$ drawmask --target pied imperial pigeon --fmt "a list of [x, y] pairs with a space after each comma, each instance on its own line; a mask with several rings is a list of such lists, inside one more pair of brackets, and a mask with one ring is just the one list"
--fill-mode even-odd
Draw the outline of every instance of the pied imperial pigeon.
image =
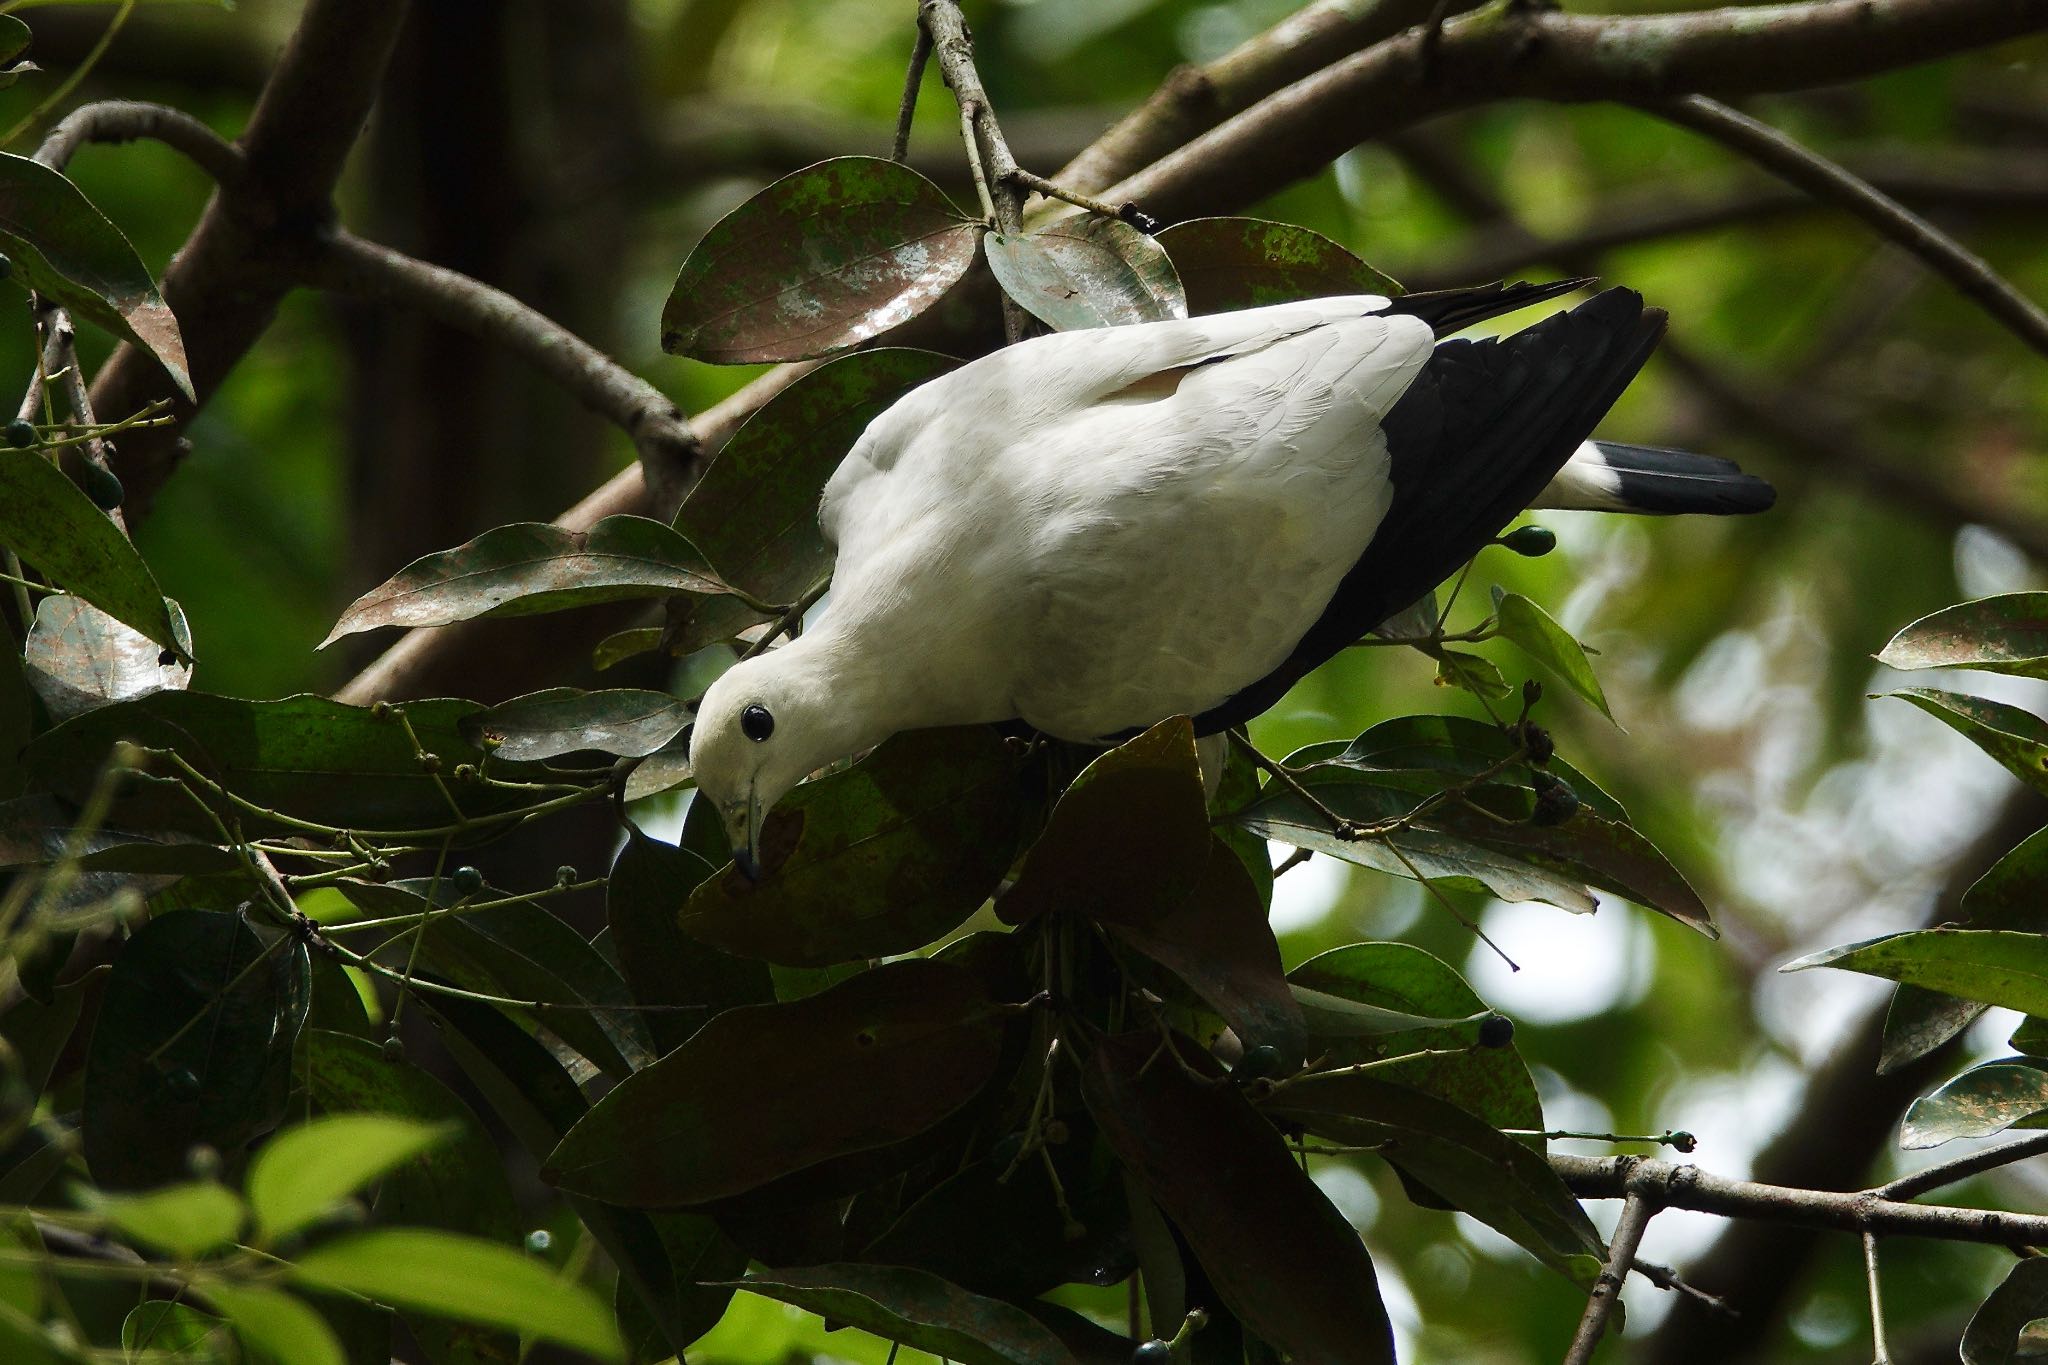
[[1011, 721], [1061, 740], [1102, 741], [1180, 714], [1210, 735], [1257, 716], [1307, 673], [1436, 587], [1530, 507], [1661, 513], [1762, 511], [1774, 500], [1770, 486], [1712, 457], [1587, 440], [1660, 339], [1667, 317], [1618, 287], [1505, 338], [1443, 340], [1458, 329], [1583, 286], [1568, 281], [1381, 297], [1331, 297], [1194, 318], [1040, 336], [1009, 346], [913, 390], [871, 423], [827, 484], [819, 518], [837, 553], [831, 596], [820, 620], [788, 644], [733, 666], [702, 697], [689, 748], [701, 798], [715, 802], [741, 869], [755, 876], [765, 814], [807, 774], [907, 729]]

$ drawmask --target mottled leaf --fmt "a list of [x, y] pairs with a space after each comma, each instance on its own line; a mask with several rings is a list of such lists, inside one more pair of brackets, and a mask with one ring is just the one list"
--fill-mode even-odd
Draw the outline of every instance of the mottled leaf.
[[1057, 1335], [1016, 1306], [969, 1292], [927, 1271], [896, 1266], [841, 1263], [794, 1269], [760, 1271], [734, 1282], [738, 1288], [809, 1310], [831, 1321], [856, 1326], [882, 1337], [964, 1365], [1076, 1365]]
[[1393, 1341], [1372, 1263], [1356, 1232], [1296, 1163], [1276, 1129], [1230, 1084], [1194, 1077], [1159, 1050], [1173, 1044], [1188, 1064], [1210, 1071], [1215, 1064], [1191, 1042], [1150, 1030], [1094, 1040], [1081, 1063], [1082, 1096], [1109, 1146], [1140, 1186], [1178, 1228], [1227, 1307], [1263, 1340], [1296, 1359], [1335, 1365], [1392, 1365]]
[[689, 754], [689, 730], [685, 730], [634, 765], [627, 774], [623, 788], [623, 797], [628, 803], [695, 784], [694, 771]]
[[2034, 790], [2048, 793], [2048, 722], [2020, 708], [1981, 697], [1914, 687], [1885, 695], [1908, 701], [1953, 728]]
[[692, 895], [681, 927], [693, 937], [724, 950], [789, 966], [817, 966], [900, 953], [925, 945], [957, 926], [985, 901], [1011, 863], [1028, 806], [1022, 764], [992, 727], [975, 726], [901, 733], [851, 768], [801, 786], [770, 815], [760, 839], [764, 876], [756, 883], [734, 869], [701, 885]]
[[1883, 936], [1806, 955], [1779, 968], [1787, 972], [1823, 967], [1832, 967], [1890, 979], [2029, 1014], [2048, 1015], [2048, 936], [2013, 931], [1936, 929]]
[[1066, 331], [1186, 318], [1189, 306], [1172, 261], [1156, 241], [1120, 220], [1089, 214], [1061, 220], [1043, 228], [1013, 236], [990, 232], [984, 237], [984, 250], [996, 279], [1011, 299], [1054, 330]]
[[555, 688], [516, 698], [463, 718], [458, 728], [467, 740], [482, 747], [493, 747], [497, 756], [516, 761], [538, 761], [578, 752], [594, 751], [629, 757], [642, 757], [659, 749], [689, 724], [690, 712], [679, 699], [662, 692], [633, 689], [611, 689], [587, 692], [572, 688]]
[[2029, 1059], [2011, 1058], [1981, 1064], [1948, 1081], [1933, 1092], [1912, 1102], [1901, 1127], [1900, 1146], [1909, 1150], [1933, 1147], [1957, 1138], [1979, 1138], [1994, 1135], [2048, 1109], [2048, 1068]]
[[1944, 608], [1912, 623], [1899, 631], [1877, 656], [1878, 661], [1896, 669], [1965, 668], [2048, 678], [2048, 593], [2024, 592], [1989, 597]]
[[1613, 716], [1600, 684], [1580, 643], [1533, 601], [1519, 594], [1507, 593], [1496, 604], [1497, 628], [1502, 636], [1552, 672], [1611, 721]]
[[2025, 1332], [2029, 1325], [2048, 1316], [2048, 1259], [2022, 1259], [1972, 1316], [1959, 1345], [1962, 1365], [2018, 1365], [2040, 1359], [2039, 1341]]
[[453, 1130], [443, 1125], [390, 1114], [360, 1113], [329, 1116], [293, 1126], [266, 1143], [251, 1165], [245, 1184], [261, 1236], [272, 1241], [303, 1229], [394, 1168], [450, 1138]]
[[195, 397], [177, 321], [156, 288], [147, 269], [124, 235], [64, 175], [27, 157], [0, 152], [0, 250], [12, 259], [23, 284], [153, 355], [187, 399]]
[[547, 523], [520, 523], [496, 527], [464, 545], [420, 557], [349, 606], [320, 647], [348, 635], [384, 626], [437, 626], [475, 618], [529, 615], [618, 600], [664, 597], [679, 593], [720, 594], [731, 590], [714, 575], [699, 551], [673, 529], [658, 521], [623, 514], [605, 517], [586, 531], [573, 531]]
[[[178, 621], [144, 561], [120, 529], [48, 459], [33, 451], [0, 450], [0, 542], [38, 569], [55, 585], [95, 606], [164, 649], [183, 651]], [[0, 183], [0, 218], [4, 218], [5, 187]], [[20, 159], [0, 152], [0, 165]]]
[[1212, 217], [1176, 223], [1159, 234], [1158, 242], [1169, 253], [1185, 287], [1189, 312], [1201, 315], [1337, 295], [1399, 295], [1402, 287], [1326, 236], [1291, 224], [1241, 217]]
[[[870, 423], [909, 391], [959, 366], [953, 357], [909, 348], [880, 348], [831, 360], [772, 397], [734, 433], [687, 496], [673, 523], [704, 554], [723, 579], [763, 602], [793, 602], [832, 571], [833, 557], [819, 524], [819, 505], [824, 486]], [[731, 636], [767, 618], [736, 596], [677, 598], [670, 602], [671, 648], [681, 654]]]
[[182, 1178], [189, 1148], [201, 1142], [229, 1154], [281, 1118], [288, 1093], [293, 1044], [307, 1009], [308, 967], [304, 945], [274, 938], [267, 944], [235, 914], [180, 909], [152, 918], [126, 942], [108, 979], [86, 1063], [83, 1126], [85, 1156], [96, 1183], [108, 1189], [135, 1189]]
[[693, 249], [679, 273], [661, 317], [663, 350], [717, 363], [734, 364], [805, 359], [847, 350], [916, 316], [937, 301], [971, 267], [981, 226], [962, 218], [939, 189], [919, 173], [891, 160], [853, 156], [826, 160], [783, 177], [722, 218]]
[[24, 673], [54, 722], [106, 704], [162, 690], [186, 688], [190, 680], [192, 646], [183, 611], [175, 601], [165, 599], [177, 645], [176, 655], [169, 655], [156, 642], [79, 597], [57, 593], [40, 601], [24, 652]]
[[675, 1051], [616, 1086], [566, 1135], [547, 1163], [544, 1176], [568, 1191], [634, 1207], [688, 1206], [735, 1194], [836, 1157], [885, 1146], [920, 1134], [964, 1105], [991, 1078], [1002, 1048], [1004, 1014], [969, 972], [944, 964], [914, 958], [882, 966], [799, 1002], [736, 1008], [716, 1016]]
[[645, 1017], [659, 1053], [666, 1053], [683, 1042], [717, 1011], [741, 1005], [766, 1003], [774, 997], [767, 970], [759, 961], [731, 956], [681, 932], [677, 920], [693, 890], [716, 870], [706, 858], [631, 830], [612, 866], [606, 889], [607, 919], [623, 973], [637, 1004], [680, 1008], [658, 1010]]

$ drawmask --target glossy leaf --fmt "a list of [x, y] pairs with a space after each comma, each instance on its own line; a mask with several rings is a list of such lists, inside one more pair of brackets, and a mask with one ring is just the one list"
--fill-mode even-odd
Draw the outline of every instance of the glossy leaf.
[[86, 1064], [83, 1125], [85, 1155], [95, 1182], [109, 1190], [148, 1187], [180, 1179], [191, 1147], [202, 1142], [228, 1154], [276, 1123], [287, 1101], [293, 1044], [307, 1009], [308, 971], [305, 946], [289, 940], [266, 943], [235, 914], [181, 909], [157, 916], [134, 933], [116, 959], [102, 1000]]
[[1933, 1147], [1958, 1138], [1989, 1137], [2048, 1109], [2048, 1069], [2037, 1063], [2019, 1059], [2004, 1059], [1975, 1066], [1912, 1103], [1903, 1121], [1900, 1137], [1901, 1148], [1918, 1149]]
[[[1455, 969], [1419, 947], [1393, 942], [1351, 944], [1317, 955], [1289, 972], [1289, 983], [1316, 996], [1304, 1006], [1317, 1049], [1327, 1053], [1332, 1064], [1352, 1064], [1435, 1050], [1470, 1049], [1451, 1056], [1425, 1057], [1377, 1071], [1379, 1078], [1439, 1097], [1500, 1128], [1539, 1130], [1543, 1127], [1540, 1102], [1530, 1073], [1514, 1048], [1472, 1048], [1485, 1005]], [[1360, 1032], [1340, 1010], [1345, 1004], [1383, 1009], [1395, 1014], [1390, 1027]], [[1418, 1020], [1400, 1027], [1400, 1019]]]
[[221, 1310], [245, 1346], [271, 1365], [349, 1365], [343, 1347], [321, 1315], [300, 1298], [284, 1291], [245, 1283], [209, 1280], [201, 1283], [206, 1299]]
[[1337, 295], [1399, 295], [1401, 287], [1327, 236], [1290, 224], [1245, 217], [1211, 217], [1177, 223], [1160, 232], [1158, 240], [1171, 257], [1185, 288], [1189, 312], [1201, 315]]
[[992, 231], [984, 237], [984, 250], [995, 278], [1013, 301], [1058, 332], [1185, 318], [1189, 314], [1186, 297], [1168, 254], [1149, 236], [1118, 220], [1090, 214], [1060, 220], [1042, 228], [1009, 237]]
[[734, 870], [704, 882], [692, 894], [681, 926], [691, 937], [729, 952], [791, 966], [817, 966], [900, 953], [928, 944], [960, 924], [984, 903], [1011, 863], [1027, 810], [1022, 764], [992, 727], [975, 726], [901, 733], [851, 768], [801, 786], [770, 815], [760, 839], [764, 876], [756, 883]]
[[717, 594], [729, 591], [686, 539], [659, 521], [624, 514], [605, 517], [586, 531], [574, 531], [546, 523], [519, 523], [497, 527], [458, 547], [422, 556], [350, 605], [321, 644], [322, 648], [345, 636], [385, 626], [432, 627], [476, 618], [532, 615], [610, 601], [664, 597], [679, 593]]
[[1496, 605], [1497, 627], [1502, 636], [1552, 672], [1611, 721], [1614, 717], [1583, 647], [1539, 605], [1521, 594], [1507, 593]]
[[1898, 632], [1877, 656], [1879, 662], [1896, 669], [1963, 668], [2048, 678], [2048, 593], [2024, 592], [1994, 596], [1951, 606], [1917, 620]]
[[[833, 557], [819, 524], [819, 503], [826, 484], [869, 424], [911, 390], [959, 366], [953, 357], [909, 348], [878, 348], [831, 360], [776, 394], [734, 433], [684, 500], [673, 524], [714, 564], [721, 578], [764, 602], [793, 602], [832, 571]], [[675, 598], [670, 604], [673, 649], [680, 654], [729, 637], [767, 618], [736, 597]]]
[[544, 1262], [499, 1244], [430, 1229], [376, 1228], [327, 1241], [300, 1255], [288, 1273], [295, 1282], [327, 1290], [362, 1295], [389, 1305], [501, 1327], [537, 1339], [556, 1342], [608, 1361], [623, 1359], [623, 1350], [609, 1307]]
[[882, 1337], [964, 1365], [1076, 1365], [1060, 1338], [1017, 1306], [966, 1291], [927, 1271], [896, 1266], [841, 1263], [757, 1272], [733, 1283], [741, 1289], [815, 1312], [831, 1321], [854, 1325]]
[[178, 323], [156, 288], [147, 269], [124, 235], [64, 175], [27, 157], [0, 152], [0, 248], [13, 262], [23, 284], [152, 355], [188, 400], [194, 397]]
[[662, 314], [662, 347], [668, 352], [722, 364], [799, 360], [847, 350], [916, 316], [937, 301], [972, 266], [980, 226], [963, 218], [934, 184], [906, 166], [879, 158], [852, 156], [823, 161], [777, 180], [716, 223], [686, 258]]
[[623, 787], [623, 797], [628, 803], [693, 785], [695, 781], [689, 750], [690, 732], [685, 730], [634, 765], [627, 774]]
[[998, 914], [1014, 925], [1056, 910], [1086, 916], [1107, 912], [1124, 919], [1159, 916], [1181, 904], [1195, 887], [1209, 856], [1210, 832], [1191, 722], [1174, 716], [1092, 760], [1061, 795], [1046, 826], [1026, 856], [1014, 886], [998, 903]]
[[606, 913], [622, 971], [637, 1004], [682, 1007], [660, 1010], [645, 1016], [659, 1052], [666, 1053], [684, 1041], [714, 1013], [734, 1006], [764, 1003], [773, 998], [768, 972], [759, 961], [734, 957], [682, 933], [677, 920], [693, 890], [715, 872], [712, 864], [698, 855], [631, 830], [612, 866], [606, 889]]
[[1886, 695], [1908, 701], [1953, 728], [2034, 790], [2048, 793], [2048, 722], [2018, 707], [1965, 694], [1915, 688]]
[[1779, 968], [1788, 972], [1828, 966], [1900, 981], [1987, 1004], [2012, 1008], [2028, 1014], [2048, 1015], [2048, 936], [2013, 931], [1936, 929], [1884, 936], [1809, 954]]
[[137, 1244], [179, 1259], [190, 1259], [225, 1247], [237, 1241], [247, 1213], [241, 1198], [224, 1186], [206, 1181], [190, 1181], [163, 1185], [137, 1194], [90, 1196], [88, 1205], [113, 1228]]
[[[95, 606], [164, 649], [184, 650], [177, 621], [147, 565], [120, 529], [46, 457], [34, 451], [0, 450], [0, 542], [38, 569], [55, 585]], [[5, 186], [0, 182], [0, 242], [4, 242]], [[0, 167], [20, 159], [0, 152]]]
[[[1355, 1231], [1297, 1164], [1274, 1127], [1253, 1109], [1236, 1086], [1196, 1078], [1158, 1053], [1164, 1041], [1155, 1029], [1095, 1040], [1081, 1064], [1081, 1093], [1105, 1140], [1137, 1183], [1179, 1229], [1226, 1306], [1264, 1341], [1294, 1358], [1336, 1365], [1392, 1365], [1393, 1339], [1370, 1258]], [[1191, 1066], [1214, 1066], [1194, 1044], [1180, 1038], [1173, 1043]]]
[[2048, 1316], [2048, 1259], [2022, 1259], [1972, 1316], [1960, 1342], [1960, 1359], [1964, 1365], [2020, 1365], [2040, 1359], [2040, 1339], [2026, 1330], [2032, 1324]]
[[393, 1115], [364, 1113], [329, 1116], [294, 1126], [268, 1141], [254, 1159], [247, 1178], [247, 1193], [262, 1236], [272, 1241], [299, 1231], [400, 1164], [447, 1140], [452, 1134], [448, 1127]]
[[652, 753], [677, 735], [690, 722], [690, 713], [680, 700], [665, 693], [633, 689], [615, 689], [587, 692], [572, 688], [555, 688], [514, 699], [463, 718], [458, 727], [467, 740], [482, 747], [494, 746], [496, 755], [515, 761], [538, 761], [588, 750], [635, 758]]
[[41, 599], [25, 646], [24, 668], [28, 681], [55, 722], [111, 702], [125, 700], [161, 690], [186, 688], [190, 680], [192, 644], [183, 613], [176, 602], [165, 599], [181, 659], [173, 657], [166, 663], [162, 646], [84, 600], [69, 594], [56, 594]]
[[689, 1205], [737, 1194], [836, 1157], [878, 1148], [922, 1133], [964, 1105], [990, 1079], [1001, 1052], [1004, 1014], [970, 973], [949, 965], [914, 958], [877, 968], [799, 1002], [732, 1009], [713, 1018], [680, 1047], [615, 1087], [565, 1136], [542, 1175], [568, 1191], [638, 1208]]

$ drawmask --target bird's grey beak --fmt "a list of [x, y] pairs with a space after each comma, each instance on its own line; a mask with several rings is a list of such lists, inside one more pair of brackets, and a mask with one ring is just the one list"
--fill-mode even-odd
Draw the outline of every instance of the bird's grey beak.
[[759, 882], [763, 874], [759, 858], [760, 830], [766, 816], [751, 789], [745, 797], [720, 806], [720, 812], [728, 837], [733, 863], [750, 882]]

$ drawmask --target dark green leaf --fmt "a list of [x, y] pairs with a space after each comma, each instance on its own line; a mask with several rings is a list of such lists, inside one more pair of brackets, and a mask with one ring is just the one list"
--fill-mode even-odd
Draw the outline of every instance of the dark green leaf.
[[991, 231], [982, 240], [992, 272], [1010, 298], [1056, 331], [1066, 331], [1185, 318], [1188, 314], [1186, 298], [1172, 261], [1156, 241], [1119, 220], [1088, 214], [1062, 220], [1040, 229], [1009, 238]]
[[841, 157], [818, 163], [779, 179], [720, 220], [693, 249], [678, 276], [662, 315], [662, 349], [718, 364], [802, 360], [846, 350], [907, 321], [935, 303], [972, 266], [980, 225], [964, 220], [932, 182], [899, 163], [870, 157]]
[[83, 1125], [85, 1156], [97, 1184], [110, 1189], [131, 1189], [164, 1183], [182, 1177], [189, 1148], [202, 1142], [228, 1154], [276, 1123], [287, 1101], [293, 1044], [307, 1009], [308, 969], [305, 946], [285, 939], [265, 943], [237, 915], [184, 909], [160, 915], [136, 932], [113, 963], [86, 1064]]
[[188, 400], [194, 397], [178, 325], [143, 263], [122, 233], [62, 174], [27, 157], [0, 152], [0, 250], [12, 260], [24, 284], [82, 317], [133, 343], [154, 357]]
[[148, 1351], [172, 1354], [199, 1351], [201, 1359], [218, 1358], [229, 1331], [221, 1319], [183, 1304], [164, 1300], [150, 1300], [139, 1305], [124, 1317], [121, 1329], [121, 1344], [124, 1350], [138, 1353]]
[[2033, 789], [2048, 794], [2048, 723], [2020, 708], [1974, 696], [1913, 687], [1886, 695], [1909, 701], [1957, 731]]
[[110, 968], [100, 967], [80, 979], [56, 989], [50, 1002], [39, 1001], [22, 993], [9, 1001], [0, 1012], [0, 1036], [12, 1047], [15, 1072], [31, 1094], [42, 1095], [75, 1030], [89, 992], [96, 992]]
[[[1455, 1056], [1427, 1057], [1381, 1070], [1378, 1077], [1442, 1098], [1500, 1128], [1539, 1130], [1543, 1127], [1540, 1102], [1531, 1076], [1514, 1047], [1471, 1049], [1486, 1006], [1454, 968], [1420, 948], [1393, 942], [1372, 942], [1333, 949], [1308, 960], [1288, 975], [1290, 983], [1317, 996], [1305, 1005], [1312, 1036], [1334, 1064], [1353, 1064], [1433, 1050], [1469, 1048]], [[1434, 1016], [1429, 1022], [1370, 1033], [1359, 1032], [1338, 1010], [1345, 1004], [1383, 1008], [1401, 1017]]]
[[[145, 562], [119, 528], [44, 456], [33, 451], [0, 450], [0, 542], [44, 573], [54, 584], [87, 601], [164, 649], [184, 650], [178, 622]], [[0, 183], [0, 222], [4, 222], [5, 187]], [[19, 159], [0, 152], [0, 167]]]
[[453, 1133], [448, 1126], [390, 1114], [357, 1113], [328, 1116], [297, 1125], [267, 1141], [250, 1167], [245, 1187], [262, 1236], [271, 1241], [295, 1233], [329, 1213], [334, 1207], [394, 1169], [447, 1140]]
[[1807, 955], [1779, 968], [1788, 972], [1828, 966], [1900, 981], [1987, 1004], [2013, 1008], [2028, 1014], [2048, 1014], [2048, 936], [2013, 931], [1937, 929], [1884, 936]]
[[1929, 1148], [1957, 1138], [1982, 1138], [1998, 1133], [2048, 1109], [2048, 1068], [2026, 1059], [2004, 1059], [1973, 1067], [1912, 1104], [1904, 1118], [1899, 1143], [1905, 1149]]
[[627, 514], [604, 517], [585, 532], [543, 523], [519, 523], [497, 527], [463, 545], [421, 557], [354, 602], [343, 614], [320, 647], [348, 635], [384, 626], [436, 626], [475, 618], [532, 615], [616, 600], [664, 597], [679, 593], [720, 594], [731, 590], [718, 580], [695, 547], [664, 523]]
[[[738, 429], [688, 493], [674, 525], [697, 546], [724, 579], [763, 602], [793, 602], [832, 571], [833, 557], [818, 522], [819, 502], [826, 483], [870, 423], [906, 393], [959, 366], [953, 357], [908, 348], [881, 348], [831, 360], [774, 396]], [[673, 598], [670, 607], [674, 649], [681, 654], [728, 637], [767, 618], [736, 597]]]
[[1276, 1129], [1254, 1110], [1236, 1086], [1193, 1077], [1159, 1050], [1172, 1044], [1190, 1065], [1214, 1068], [1205, 1053], [1184, 1038], [1165, 1039], [1155, 1030], [1096, 1039], [1081, 1064], [1082, 1095], [1104, 1138], [1127, 1170], [1181, 1232], [1224, 1303], [1262, 1339], [1297, 1359], [1335, 1365], [1392, 1365], [1393, 1341], [1370, 1258], [1356, 1233], [1296, 1163]]
[[660, 646], [662, 633], [661, 627], [637, 627], [617, 632], [607, 637], [594, 647], [592, 655], [592, 666], [598, 672], [606, 671], [624, 661], [655, 650]]
[[2048, 1260], [2026, 1259], [2013, 1266], [2000, 1286], [1984, 1301], [1970, 1321], [1960, 1342], [1960, 1355], [1963, 1365], [2016, 1365], [2040, 1359], [2038, 1339], [2029, 1340], [2028, 1325], [2048, 1316]]
[[985, 901], [1011, 863], [1027, 808], [1022, 764], [990, 726], [973, 726], [899, 734], [850, 769], [800, 786], [769, 818], [761, 838], [764, 878], [754, 883], [735, 870], [697, 887], [681, 924], [686, 933], [723, 950], [791, 966], [815, 966], [901, 953], [927, 944], [960, 924]]
[[1880, 662], [1897, 669], [1965, 668], [2048, 678], [2048, 593], [2024, 592], [1990, 597], [1947, 607], [1910, 624], [1893, 637], [1877, 657]]
[[185, 658], [165, 663], [161, 646], [88, 602], [68, 594], [54, 594], [40, 601], [25, 649], [24, 672], [54, 722], [96, 707], [166, 689], [183, 689], [190, 681], [191, 640], [182, 610], [175, 601], [165, 600], [178, 650]]
[[543, 1340], [554, 1341], [609, 1361], [623, 1359], [623, 1349], [610, 1310], [576, 1282], [560, 1276], [546, 1263], [500, 1244], [429, 1229], [377, 1228], [331, 1240], [301, 1254], [288, 1273], [294, 1281], [324, 1289], [362, 1295], [395, 1306], [497, 1326]]
[[202, 1282], [202, 1291], [210, 1302], [222, 1310], [244, 1345], [271, 1365], [348, 1365], [342, 1346], [320, 1314], [295, 1295], [250, 1284], [208, 1280]]
[[1202, 315], [1334, 295], [1399, 295], [1401, 287], [1326, 236], [1291, 224], [1241, 217], [1213, 217], [1177, 223], [1160, 233], [1158, 240], [1171, 256], [1186, 290], [1189, 312]]
[[705, 859], [631, 829], [610, 871], [606, 901], [607, 917], [623, 972], [637, 1004], [696, 1008], [652, 1012], [645, 1017], [659, 1052], [666, 1053], [684, 1041], [714, 1013], [734, 1006], [764, 1003], [774, 998], [768, 972], [759, 961], [734, 957], [681, 933], [677, 920], [692, 891], [715, 870]]
[[[1497, 725], [1454, 715], [1412, 715], [1378, 723], [1334, 753], [1319, 744], [1288, 758], [1289, 767], [1322, 762], [1365, 770], [1403, 771], [1411, 769], [1432, 769], [1466, 779], [1493, 773], [1491, 780], [1529, 785], [1529, 763], [1515, 760], [1522, 751], [1519, 743]], [[1543, 766], [1570, 786], [1585, 806], [1605, 820], [1629, 823], [1623, 807], [1582, 772], [1554, 756]]]
[[634, 765], [628, 773], [623, 786], [623, 797], [628, 803], [695, 784], [694, 772], [689, 753], [690, 732], [685, 730]]
[[1496, 606], [1498, 633], [1555, 674], [1612, 721], [1612, 712], [1582, 646], [1535, 602], [1518, 594], [1511, 593], [1504, 595]]
[[513, 761], [538, 761], [572, 753], [593, 751], [638, 758], [660, 749], [689, 723], [690, 713], [680, 700], [665, 693], [632, 689], [616, 689], [587, 692], [572, 688], [556, 688], [517, 698], [464, 718], [458, 726], [466, 739], [481, 746], [495, 742], [497, 755]]
[[1020, 924], [1055, 910], [1086, 916], [1107, 913], [1126, 919], [1161, 915], [1180, 905], [1194, 889], [1207, 863], [1211, 838], [1192, 726], [1185, 717], [1173, 717], [1091, 761], [1062, 794], [1044, 830], [1027, 855], [1015, 884], [998, 904], [998, 913], [1009, 923]]
[[828, 1264], [797, 1270], [761, 1271], [735, 1282], [737, 1287], [809, 1310], [831, 1321], [846, 1323], [962, 1365], [1074, 1365], [1073, 1358], [1056, 1335], [1017, 1306], [970, 1293], [926, 1271], [886, 1265]]
[[799, 1002], [732, 1009], [712, 1019], [682, 1046], [614, 1088], [568, 1133], [553, 1154], [543, 1175], [569, 1191], [639, 1208], [698, 1204], [747, 1190], [830, 1159], [885, 1146], [924, 1132], [969, 1101], [991, 1077], [1001, 1052], [1005, 1011], [989, 1000], [971, 974], [955, 966], [914, 959], [888, 964]]
[[1503, 700], [1514, 691], [1497, 666], [1483, 656], [1463, 651], [1443, 650], [1438, 656], [1438, 685], [1455, 687], [1487, 700]]

